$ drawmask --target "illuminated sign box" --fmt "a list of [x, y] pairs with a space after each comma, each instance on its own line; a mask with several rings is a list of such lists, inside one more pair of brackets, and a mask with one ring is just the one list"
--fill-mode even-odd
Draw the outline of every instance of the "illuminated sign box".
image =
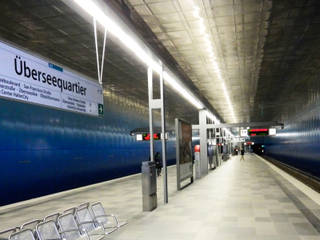
[[[150, 141], [150, 133], [143, 133], [141, 134], [137, 134], [136, 136], [136, 140], [139, 141]], [[153, 139], [156, 140], [161, 140], [161, 134], [159, 133], [154, 133], [153, 135]]]
[[269, 131], [269, 135], [276, 135], [276, 129], [274, 128], [270, 128]]
[[248, 135], [251, 136], [266, 136], [270, 133], [269, 132], [268, 130], [270, 129], [263, 128], [261, 129], [249, 129], [248, 131]]
[[248, 132], [249, 136], [263, 136], [272, 135], [270, 136], [276, 135], [276, 130], [275, 128], [265, 129], [267, 128], [264, 128], [260, 129], [249, 129]]

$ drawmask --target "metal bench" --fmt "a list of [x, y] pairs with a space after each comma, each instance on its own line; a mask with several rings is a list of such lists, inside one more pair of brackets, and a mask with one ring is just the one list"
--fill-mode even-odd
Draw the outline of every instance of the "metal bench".
[[27, 222], [18, 227], [11, 228], [0, 232], [0, 240], [35, 240], [35, 236], [37, 236], [37, 240], [77, 240], [81, 239], [92, 240], [96, 240], [101, 239], [127, 224], [127, 222], [120, 222], [116, 216], [112, 214], [106, 214], [105, 210], [101, 202], [96, 202], [91, 205], [88, 203], [84, 203], [76, 207], [67, 209], [61, 214], [56, 212], [46, 216], [43, 220], [37, 219]]
[[13, 233], [9, 236], [9, 240], [35, 240], [34, 234], [32, 230], [28, 229], [25, 229], [21, 230], [17, 232]]
[[41, 222], [43, 220], [37, 219], [33, 220], [32, 220], [22, 224], [20, 228], [21, 230], [24, 229], [28, 229], [33, 230], [35, 229], [37, 224]]
[[55, 222], [53, 220], [49, 220], [44, 222], [39, 223], [36, 227], [36, 232], [39, 240], [62, 240], [62, 238], [57, 227]]
[[[107, 229], [112, 229], [110, 233], [114, 231], [127, 224], [127, 222], [120, 222], [117, 217], [113, 214], [106, 214], [105, 210], [101, 202], [96, 202], [91, 205], [91, 210], [93, 214], [94, 219], [100, 224], [104, 226]], [[111, 218], [111, 222], [110, 220]]]
[[60, 213], [53, 213], [51, 214], [50, 214], [46, 216], [45, 216], [43, 221], [45, 222], [50, 220], [54, 220], [52, 221], [57, 222], [57, 220], [60, 215]]
[[95, 221], [90, 211], [89, 207], [89, 203], [85, 203], [83, 204], [82, 204], [76, 209], [75, 214], [75, 218], [81, 230], [85, 232], [90, 238], [98, 239], [102, 239], [104, 237], [108, 234], [108, 232], [104, 227], [104, 226]]
[[58, 217], [57, 222], [59, 228], [59, 232], [64, 239], [69, 240], [85, 239], [89, 239], [88, 234], [87, 236], [85, 232], [83, 235], [77, 223], [78, 222], [76, 222], [73, 214], [69, 212], [61, 215]]
[[0, 240], [7, 240], [11, 234], [12, 234], [20, 230], [20, 227], [12, 227], [14, 228], [10, 228], [5, 230], [0, 231]]

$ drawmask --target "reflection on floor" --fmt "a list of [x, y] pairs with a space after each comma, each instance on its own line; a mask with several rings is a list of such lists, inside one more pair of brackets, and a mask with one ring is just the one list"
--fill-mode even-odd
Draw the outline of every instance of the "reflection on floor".
[[175, 167], [169, 168], [169, 205], [163, 205], [162, 190], [162, 180], [158, 180], [159, 206], [154, 212], [141, 213], [141, 184], [139, 175], [134, 176], [110, 183], [106, 183], [93, 189], [88, 189], [81, 192], [39, 204], [39, 205], [11, 211], [0, 216], [1, 227], [8, 227], [20, 224], [28, 219], [42, 217], [48, 213], [59, 211], [86, 201], [102, 201], [105, 206], [113, 212], [118, 213], [122, 219], [127, 219], [130, 223], [121, 230], [113, 234], [111, 238], [115, 240], [179, 239], [183, 240], [194, 239], [208, 239], [231, 240], [235, 239], [280, 240], [291, 239], [309, 240], [320, 239], [320, 207], [305, 195], [254, 155], [245, 155], [245, 161], [241, 161], [239, 156], [232, 158], [207, 176], [180, 192], [176, 192]]

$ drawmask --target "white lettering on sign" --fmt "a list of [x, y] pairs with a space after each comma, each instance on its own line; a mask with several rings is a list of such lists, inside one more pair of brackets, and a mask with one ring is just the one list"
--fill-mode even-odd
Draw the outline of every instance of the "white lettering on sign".
[[4, 43], [0, 42], [0, 96], [25, 102], [38, 104], [57, 108], [71, 111], [84, 113], [97, 116], [103, 114], [103, 94], [102, 87], [97, 83], [87, 79], [79, 74], [67, 71], [61, 67], [52, 64], [30, 54], [10, 46]]

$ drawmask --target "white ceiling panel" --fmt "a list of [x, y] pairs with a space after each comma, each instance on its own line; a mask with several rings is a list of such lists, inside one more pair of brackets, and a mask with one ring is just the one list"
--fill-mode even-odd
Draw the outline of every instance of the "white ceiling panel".
[[[233, 121], [231, 112], [227, 105], [221, 82], [224, 81], [228, 91], [238, 121], [249, 120], [247, 115], [252, 105], [263, 54], [263, 47], [268, 26], [267, 19], [269, 18], [271, 5], [268, 0], [167, 0], [144, 0], [143, 2], [136, 0], [128, 0], [151, 28], [159, 39], [191, 79], [212, 105], [227, 122]], [[219, 78], [210, 53], [210, 47], [214, 53], [214, 59], [217, 63], [223, 78]], [[194, 3], [200, 8], [195, 15]]]
[[173, 1], [161, 1], [157, 2], [148, 4], [148, 6], [155, 15], [160, 14], [176, 13], [176, 11], [175, 7], [173, 3]]

